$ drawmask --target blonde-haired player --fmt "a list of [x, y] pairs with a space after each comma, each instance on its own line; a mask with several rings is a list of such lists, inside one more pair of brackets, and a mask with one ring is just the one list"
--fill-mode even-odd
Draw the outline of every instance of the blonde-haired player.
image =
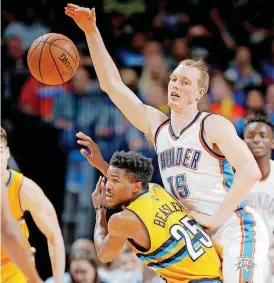
[[[258, 214], [241, 202], [256, 182], [262, 177], [255, 160], [247, 146], [238, 136], [232, 123], [222, 116], [199, 112], [197, 105], [201, 97], [206, 94], [209, 83], [209, 76], [204, 61], [185, 60], [171, 73], [168, 89], [168, 104], [171, 109], [171, 119], [157, 109], [146, 105], [123, 83], [118, 70], [106, 49], [96, 24], [95, 11], [72, 4], [68, 4], [64, 11], [85, 33], [91, 56], [101, 87], [109, 96], [130, 122], [148, 137], [155, 137], [155, 144], [162, 180], [166, 189], [191, 210], [192, 214], [198, 223], [212, 230], [212, 237], [219, 249], [223, 262], [223, 277], [225, 283], [248, 282], [264, 282], [264, 271], [268, 248], [268, 237], [266, 227]], [[232, 166], [236, 171], [235, 175]]]
[[[65, 253], [64, 244], [61, 232], [55, 210], [51, 203], [44, 194], [40, 187], [34, 182], [15, 171], [7, 169], [7, 165], [10, 154], [7, 142], [7, 136], [5, 130], [1, 127], [1, 176], [3, 176], [3, 181], [6, 185], [5, 189], [7, 193], [9, 206], [13, 217], [21, 224], [21, 228], [27, 240], [29, 236], [29, 232], [23, 216], [25, 211], [29, 211], [38, 227], [48, 240], [49, 251], [55, 282], [59, 283], [63, 282], [63, 278], [65, 269]], [[12, 262], [3, 248], [1, 246], [1, 283], [26, 283], [27, 279], [16, 265]]]

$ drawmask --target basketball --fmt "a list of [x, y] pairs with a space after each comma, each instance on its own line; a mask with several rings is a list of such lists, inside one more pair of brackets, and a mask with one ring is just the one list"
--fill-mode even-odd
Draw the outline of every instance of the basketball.
[[64, 83], [68, 81], [72, 78], [76, 71], [79, 65], [79, 54], [77, 49], [74, 43], [67, 37], [61, 34], [54, 33], [50, 33], [42, 36], [36, 39], [32, 44], [29, 49], [27, 59], [29, 69], [33, 76], [39, 81], [44, 84], [51, 85], [59, 85]]

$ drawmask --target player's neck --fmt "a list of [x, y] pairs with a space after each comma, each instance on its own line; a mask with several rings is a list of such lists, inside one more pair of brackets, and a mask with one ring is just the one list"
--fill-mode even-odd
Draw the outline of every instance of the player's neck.
[[179, 135], [182, 130], [183, 129], [191, 123], [199, 111], [198, 112], [197, 105], [192, 105], [185, 108], [180, 111], [171, 111], [171, 123], [173, 130], [177, 136], [178, 135]]
[[271, 167], [270, 168], [270, 163], [269, 161], [270, 157], [268, 156], [263, 156], [263, 157], [256, 159], [258, 165], [261, 172], [262, 176], [261, 180], [264, 180], [269, 175]]
[[7, 169], [4, 174], [4, 181], [5, 185], [7, 185], [10, 179], [10, 174], [11, 174], [10, 170]]

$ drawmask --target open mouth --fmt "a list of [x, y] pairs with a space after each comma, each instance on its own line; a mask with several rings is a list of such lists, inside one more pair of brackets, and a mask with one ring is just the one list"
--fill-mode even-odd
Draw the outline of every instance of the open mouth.
[[106, 193], [106, 200], [109, 201], [113, 199], [113, 195], [111, 194]]
[[172, 91], [171, 93], [171, 97], [175, 97], [180, 98], [180, 97], [176, 92]]

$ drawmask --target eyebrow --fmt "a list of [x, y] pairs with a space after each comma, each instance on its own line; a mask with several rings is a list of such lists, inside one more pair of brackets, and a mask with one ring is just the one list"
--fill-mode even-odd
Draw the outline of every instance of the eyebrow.
[[107, 176], [116, 177], [120, 178], [119, 177], [119, 175], [111, 173], [107, 173]]

